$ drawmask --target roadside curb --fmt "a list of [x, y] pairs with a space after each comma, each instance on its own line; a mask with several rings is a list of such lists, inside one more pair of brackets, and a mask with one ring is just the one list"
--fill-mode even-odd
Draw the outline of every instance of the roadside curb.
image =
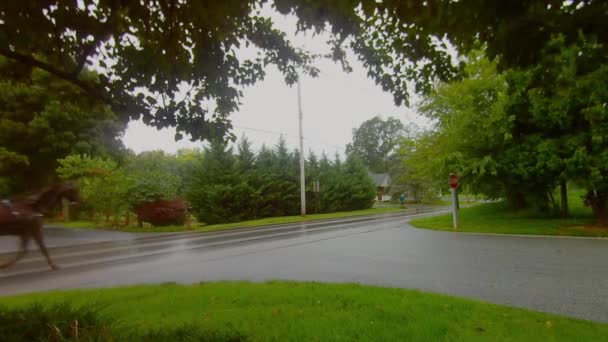
[[[444, 233], [457, 234], [468, 235], [491, 236], [509, 237], [528, 238], [541, 238], [564, 239], [594, 240], [604, 241], [608, 241], [608, 237], [575, 236], [546, 235], [530, 234], [508, 234], [494, 233], [472, 232], [452, 230], [447, 230], [433, 229], [418, 227], [414, 226], [410, 223], [411, 219], [406, 221], [407, 228], [409, 228], [424, 231], [430, 231]], [[435, 213], [427, 215], [430, 216], [434, 216]]]

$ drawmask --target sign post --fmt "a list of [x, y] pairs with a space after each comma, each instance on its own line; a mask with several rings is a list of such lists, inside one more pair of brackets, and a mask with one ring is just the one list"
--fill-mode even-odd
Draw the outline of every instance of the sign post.
[[315, 208], [315, 213], [318, 213], [320, 209], [320, 183], [317, 179], [316, 181], [312, 181], [312, 194], [314, 198]]
[[452, 194], [452, 205], [453, 221], [453, 225], [454, 229], [458, 229], [458, 206], [457, 189], [459, 184], [458, 183], [458, 176], [454, 174], [450, 174], [449, 178], [448, 179]]

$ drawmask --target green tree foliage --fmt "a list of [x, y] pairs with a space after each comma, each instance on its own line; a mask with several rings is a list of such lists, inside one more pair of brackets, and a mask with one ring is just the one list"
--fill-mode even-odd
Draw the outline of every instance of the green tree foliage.
[[[272, 150], [263, 145], [257, 154], [253, 152], [250, 142], [244, 136], [237, 146], [238, 153], [234, 154], [232, 149], [222, 142], [215, 141], [206, 149], [198, 166], [191, 177], [192, 181], [189, 186], [188, 198], [198, 219], [206, 223], [219, 223], [266, 217], [290, 215], [298, 215], [300, 211], [299, 180], [299, 151], [290, 152], [282, 136]], [[329, 162], [325, 156], [319, 162], [312, 153], [307, 162], [310, 168], [307, 178], [308, 198], [312, 198], [310, 185], [312, 180], [319, 180], [321, 184], [321, 211], [326, 212], [342, 210], [352, 210], [368, 208], [373, 204], [375, 196], [375, 187], [361, 161], [355, 156], [349, 157], [346, 162]]]
[[[0, 6], [0, 54], [28, 68], [40, 68], [78, 87], [87, 97], [107, 104], [123, 120], [143, 118], [144, 123], [157, 127], [173, 126], [177, 128], [176, 140], [186, 131], [194, 140], [216, 137], [223, 138], [232, 126], [226, 117], [237, 109], [242, 87], [252, 84], [264, 78], [264, 66], [271, 64], [284, 74], [287, 84], [293, 84], [297, 78], [297, 67], [315, 76], [318, 71], [310, 66], [311, 56], [292, 46], [286, 39], [284, 33], [274, 28], [271, 20], [258, 14], [261, 1], [232, 0], [207, 2], [195, 1], [122, 1], [118, 2], [96, 1], [50, 1], [44, 2], [27, 0], [16, 2], [2, 2]], [[251, 46], [261, 52], [252, 58], [237, 58], [236, 51], [243, 45]], [[89, 78], [84, 75], [93, 67], [101, 73], [98, 77]]]
[[[237, 109], [241, 88], [263, 79], [265, 65], [276, 65], [290, 85], [297, 79], [297, 67], [315, 76], [317, 70], [311, 66], [312, 56], [292, 46], [283, 33], [274, 28], [272, 20], [262, 15], [260, 9], [266, 0], [235, 0], [207, 2], [170, 0], [158, 2], [153, 0], [113, 2], [87, 0], [74, 2], [25, 0], [21, 1], [5, 1], [0, 4], [0, 54], [29, 68], [41, 68], [77, 86], [90, 97], [107, 103], [122, 118], [143, 118], [146, 123], [157, 127], [176, 126], [179, 139], [185, 131], [195, 139], [225, 136], [231, 127], [227, 115]], [[528, 66], [539, 60], [542, 48], [555, 35], [562, 34], [568, 44], [576, 40], [579, 32], [608, 47], [608, 26], [605, 16], [608, 5], [605, 1], [567, 1], [555, 0], [509, 1], [493, 0], [471, 1], [429, 0], [386, 1], [364, 0], [316, 1], [276, 0], [271, 4], [279, 13], [297, 15], [299, 31], [330, 29], [333, 47], [329, 56], [338, 61], [348, 70], [345, 48], [353, 49], [370, 75], [384, 90], [392, 92], [397, 104], [407, 103], [411, 92], [408, 81], [415, 82], [414, 91], [429, 91], [435, 78], [445, 81], [454, 77], [459, 69], [453, 62], [446, 45], [447, 39], [463, 53], [474, 48], [479, 40], [487, 44], [490, 57], [500, 56], [504, 66]], [[238, 58], [236, 52], [243, 45], [251, 45], [260, 50], [260, 56], [250, 59]], [[93, 66], [102, 73], [97, 79], [83, 76]], [[211, 112], [206, 110], [202, 103], [211, 103]], [[186, 96], [174, 96], [184, 89]]]
[[198, 155], [197, 151], [188, 151], [182, 150], [179, 155], [168, 155], [161, 151], [144, 152], [137, 155], [127, 156], [124, 165], [120, 166], [113, 160], [85, 155], [71, 155], [58, 161], [60, 165], [57, 170], [57, 174], [63, 179], [78, 180], [81, 189], [83, 205], [93, 214], [102, 212], [107, 218], [124, 214], [140, 203], [160, 199], [173, 199], [181, 195], [187, 179], [186, 172], [195, 169], [187, 163], [193, 163], [190, 159], [183, 159], [190, 154]]
[[180, 189], [182, 189], [182, 178], [180, 173], [179, 166], [175, 156], [166, 154], [161, 151], [151, 151], [149, 152], [143, 152], [137, 155], [130, 156], [125, 163], [124, 170], [128, 174], [132, 181], [129, 191], [130, 202], [134, 205], [143, 202], [161, 199], [173, 199], [177, 197]]
[[261, 195], [260, 190], [261, 180], [259, 172], [256, 166], [256, 155], [253, 150], [251, 142], [243, 135], [238, 144], [238, 153], [236, 157], [236, 168], [242, 188], [246, 188], [247, 191], [241, 193], [243, 206], [240, 209], [242, 218], [253, 218], [259, 216], [258, 212], [260, 205]]
[[82, 91], [68, 82], [60, 80], [45, 72], [38, 69], [24, 69], [18, 64], [0, 56], [0, 140], [2, 164], [0, 171], [0, 183], [5, 184], [5, 190], [22, 191], [47, 184], [55, 177], [54, 171], [58, 165], [56, 160], [71, 154], [83, 153], [96, 155], [117, 157], [123, 147], [119, 138], [126, 126], [117, 122], [114, 115], [107, 106], [101, 105], [96, 101], [83, 95]]
[[[589, 191], [584, 198], [596, 215], [600, 224], [608, 225], [608, 174], [605, 144], [608, 95], [605, 85], [608, 80], [606, 57], [603, 46], [593, 39], [580, 35], [577, 43], [571, 44], [562, 36], [557, 36], [547, 44], [535, 64], [498, 73], [494, 62], [490, 62], [479, 53], [472, 54], [468, 60], [466, 79], [459, 81], [440, 85], [423, 101], [421, 112], [436, 121], [435, 129], [402, 148], [403, 156], [408, 157], [417, 176], [426, 173], [437, 179], [444, 179], [449, 172], [458, 172], [469, 190], [493, 197], [504, 196], [516, 207], [533, 206], [546, 210], [552, 202], [558, 207], [552, 195], [557, 186], [572, 182], [582, 185]], [[566, 209], [566, 203], [562, 199], [562, 210]]]
[[433, 146], [434, 136], [431, 132], [414, 131], [409, 133], [400, 141], [397, 154], [399, 162], [391, 169], [391, 180], [392, 178], [391, 190], [394, 196], [407, 195], [409, 200], [419, 201], [426, 200], [435, 200], [441, 197], [446, 191], [446, 186], [443, 172], [439, 172], [436, 166], [438, 150]]
[[240, 140], [238, 146], [238, 153], [237, 158], [238, 168], [241, 173], [246, 175], [246, 176], [254, 172], [254, 167], [256, 160], [256, 156], [254, 151], [253, 151], [251, 142], [243, 135]]
[[295, 215], [300, 213], [299, 178], [299, 167], [296, 161], [296, 156], [290, 152], [282, 135], [272, 151], [272, 163], [268, 169], [260, 167], [258, 171], [261, 177], [262, 183], [262, 189], [261, 216], [272, 216]]
[[[405, 141], [401, 149], [401, 155], [409, 169], [412, 177], [422, 186], [434, 191], [447, 191], [447, 178], [450, 173], [456, 173], [472, 192], [482, 193], [490, 197], [503, 196], [505, 189], [516, 189], [513, 172], [516, 167], [502, 162], [505, 152], [512, 142], [511, 131], [511, 120], [504, 111], [506, 86], [505, 78], [496, 71], [496, 63], [488, 60], [481, 51], [476, 51], [469, 55], [465, 71], [466, 77], [460, 81], [440, 84], [427, 96], [423, 99], [419, 109], [422, 114], [433, 120], [434, 124], [433, 130], [419, 134], [412, 144], [412, 139]], [[532, 163], [532, 160], [522, 160], [523, 163]], [[526, 165], [520, 165], [522, 169], [526, 169]]]
[[[484, 43], [491, 58], [498, 57], [500, 70], [513, 69], [505, 74], [510, 102], [505, 108], [507, 134], [490, 143], [505, 142], [502, 158], [479, 159], [478, 151], [442, 159], [445, 165], [459, 165], [472, 155], [478, 173], [469, 172], [480, 191], [489, 192], [499, 188], [493, 181], [502, 172], [500, 168], [513, 170], [513, 182], [505, 186], [505, 191], [521, 183], [531, 186], [540, 197], [531, 201], [544, 202], [552, 186], [545, 179], [578, 179], [589, 189], [588, 202], [600, 216], [605, 210], [602, 128], [605, 114], [604, 67], [608, 40], [607, 1], [501, 1], [497, 0], [467, 1], [432, 0], [424, 1], [313, 1], [275, 0], [272, 5], [280, 13], [297, 15], [299, 30], [331, 30], [333, 46], [330, 57], [341, 62], [348, 69], [344, 47], [352, 48], [370, 75], [384, 90], [392, 92], [397, 104], [407, 103], [411, 90], [408, 81], [415, 81], [414, 91], [429, 92], [437, 79], [446, 81], [467, 72], [448, 53], [448, 41], [463, 54]], [[123, 121], [140, 118], [154, 127], [176, 126], [178, 139], [187, 132], [195, 139], [226, 137], [231, 127], [227, 116], [237, 109], [241, 88], [263, 78], [265, 65], [276, 65], [290, 85], [296, 80], [298, 67], [313, 75], [318, 71], [311, 66], [312, 56], [292, 46], [260, 11], [263, 0], [207, 2], [183, 1], [152, 1], [96, 2], [87, 0], [72, 2], [23, 0], [0, 2], [0, 54], [14, 64], [10, 69], [20, 75], [44, 71], [78, 89], [80, 101], [107, 105]], [[31, 122], [36, 132], [33, 140], [58, 148], [73, 149], [56, 141], [73, 140], [69, 133], [46, 142], [56, 122], [65, 122], [57, 103], [46, 101], [44, 109], [54, 120], [26, 118], [33, 111], [20, 111], [18, 122]], [[11, 174], [26, 164], [26, 154], [2, 145], [3, 170]], [[251, 59], [237, 58], [238, 47], [249, 44], [260, 50], [260, 55]], [[14, 83], [1, 89], [2, 96], [30, 81], [6, 76], [2, 80], [13, 78]], [[295, 163], [273, 168], [278, 174], [288, 174]], [[282, 159], [276, 151], [259, 159], [264, 162]], [[417, 151], [439, 139], [429, 134]], [[482, 142], [489, 136], [483, 133], [465, 137]], [[482, 111], [482, 125], [492, 124], [488, 112]], [[267, 192], [280, 193], [286, 186], [274, 185]], [[562, 121], [575, 124], [564, 131], [559, 130]], [[86, 104], [76, 103], [75, 107], [87, 114]], [[482, 104], [493, 96], [468, 102]], [[8, 104], [22, 103], [16, 98], [9, 98]], [[505, 126], [498, 121], [499, 134]], [[566, 120], [559, 119], [559, 112], [564, 113]], [[93, 66], [100, 74], [90, 74]], [[455, 127], [454, 132], [469, 130]], [[53, 170], [32, 166], [36, 170]]]
[[[543, 161], [552, 157], [551, 149], [540, 131], [535, 132], [531, 121], [525, 119], [526, 114], [519, 108], [515, 109], [515, 104], [522, 102], [508, 95], [509, 89], [516, 89], [512, 80], [517, 78], [513, 72], [502, 74], [497, 71], [496, 62], [489, 61], [481, 51], [474, 51], [468, 56], [464, 79], [456, 82], [440, 84], [422, 101], [420, 112], [435, 121], [434, 129], [419, 136], [415, 143], [405, 142], [401, 152], [411, 170], [413, 178], [431, 188], [440, 187], [444, 192], [447, 188], [446, 179], [450, 173], [457, 173], [467, 190], [494, 198], [505, 196], [514, 207], [535, 207], [544, 209], [548, 207], [550, 195], [555, 187], [559, 174], [554, 166]], [[527, 122], [524, 126], [518, 125], [522, 120]]]
[[193, 180], [187, 195], [188, 199], [192, 204], [194, 213], [198, 219], [206, 223], [210, 224], [229, 221], [236, 221], [240, 219], [240, 213], [238, 209], [244, 207], [244, 203], [241, 203], [243, 192], [250, 190], [247, 186], [239, 181], [238, 174], [236, 167], [236, 161], [231, 148], [226, 145], [223, 141], [217, 140], [213, 140], [205, 151], [200, 167], [194, 171]]
[[194, 149], [182, 149], [178, 150], [175, 156], [175, 160], [177, 171], [181, 179], [179, 187], [177, 192], [179, 197], [186, 197], [189, 187], [193, 181], [194, 171], [199, 168], [203, 158], [203, 151], [198, 148]]
[[346, 161], [342, 163], [337, 157], [332, 167], [327, 168], [321, 172], [320, 179], [320, 183], [322, 187], [321, 196], [321, 207], [323, 212], [343, 211], [356, 210], [369, 208], [374, 204], [376, 193], [376, 187], [373, 181], [368, 174], [367, 168], [356, 154], [347, 157]]
[[[320, 170], [319, 162], [318, 158], [315, 153], [311, 150], [308, 154], [308, 158], [305, 160], [306, 176], [311, 180], [316, 180], [318, 179]], [[311, 182], [306, 182], [309, 183]]]
[[[608, 57], [605, 52], [605, 47], [592, 38], [580, 34], [576, 43], [569, 43], [565, 36], [557, 36], [543, 49], [540, 61], [529, 67], [512, 70], [509, 74], [509, 102], [506, 110], [515, 117], [513, 131], [514, 140], [519, 144], [535, 150], [536, 168], [532, 170], [536, 177], [542, 177], [552, 183], [574, 181], [588, 190], [584, 200], [592, 209], [601, 225], [608, 226], [608, 145], [606, 140], [608, 123], [608, 91], [606, 87], [608, 80]], [[525, 158], [523, 153], [517, 157]]]
[[299, 18], [298, 26], [299, 30], [314, 29], [318, 31], [325, 29], [329, 22], [334, 37], [333, 58], [340, 59], [345, 56], [344, 48], [352, 49], [368, 70], [368, 74], [385, 90], [392, 92], [397, 104], [408, 103], [411, 91], [426, 92], [431, 90], [435, 80], [448, 81], [458, 75], [461, 68], [455, 64], [448, 52], [447, 41], [464, 54], [477, 48], [479, 42], [485, 43], [490, 58], [500, 57], [501, 68], [532, 65], [541, 58], [543, 47], [556, 35], [563, 35], [569, 44], [577, 40], [579, 33], [594, 39], [606, 49], [608, 45], [608, 23], [605, 19], [608, 3], [604, 1], [572, 1], [550, 0], [514, 1], [491, 0], [473, 1], [432, 0], [377, 1], [371, 0], [349, 1], [318, 1], [274, 0], [275, 6], [282, 14], [293, 13]]
[[[29, 165], [29, 159], [24, 156], [9, 150], [4, 147], [0, 147], [0, 175], [10, 175], [14, 169], [24, 168]], [[10, 191], [12, 181], [9, 177], [5, 176], [0, 176], [0, 196], [6, 196]]]
[[372, 172], [381, 173], [387, 172], [391, 167], [395, 159], [395, 154], [396, 148], [404, 132], [404, 127], [400, 120], [390, 117], [384, 120], [379, 116], [377, 116], [364, 122], [357, 128], [353, 129], [353, 134], [352, 143], [347, 144], [346, 151], [347, 155], [356, 154]]
[[[299, 211], [299, 193], [297, 181], [297, 169], [294, 164], [294, 155], [289, 152], [285, 141], [282, 137], [273, 150], [263, 147], [257, 157], [252, 150], [249, 142], [244, 136], [238, 145], [238, 153], [235, 157], [232, 167], [233, 171], [229, 177], [217, 181], [224, 187], [228, 187], [229, 194], [223, 194], [229, 202], [230, 211], [220, 214], [215, 222], [234, 221], [262, 217], [290, 215], [296, 215]], [[200, 219], [211, 223], [210, 214], [201, 213]], [[211, 153], [215, 145], [212, 145], [205, 155], [211, 158], [216, 158]], [[223, 173], [227, 175], [230, 169], [226, 163]], [[192, 199], [195, 208], [198, 200]], [[219, 204], [219, 197], [212, 200]]]
[[117, 163], [109, 159], [98, 157], [93, 157], [86, 155], [71, 155], [58, 160], [59, 166], [57, 170], [58, 175], [63, 179], [78, 180], [81, 199], [85, 208], [89, 209], [91, 218], [98, 213], [104, 214], [108, 224], [111, 215], [117, 215], [126, 212], [130, 209], [130, 193], [133, 183], [133, 179], [129, 177]]

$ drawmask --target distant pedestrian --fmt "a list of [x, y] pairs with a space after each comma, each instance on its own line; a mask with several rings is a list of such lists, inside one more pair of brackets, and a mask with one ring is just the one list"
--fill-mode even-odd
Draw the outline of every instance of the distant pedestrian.
[[400, 202], [400, 206], [403, 207], [404, 207], [406, 198], [404, 194], [401, 194], [399, 198]]

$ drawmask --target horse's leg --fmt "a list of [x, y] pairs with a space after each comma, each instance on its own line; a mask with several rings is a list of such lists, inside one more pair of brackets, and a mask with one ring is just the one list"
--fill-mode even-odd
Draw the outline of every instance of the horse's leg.
[[46, 258], [47, 260], [48, 265], [54, 270], [60, 269], [59, 268], [59, 267], [53, 263], [44, 243], [42, 228], [42, 224], [40, 223], [39, 223], [36, 228], [33, 232], [33, 237], [37, 244], [38, 244], [39, 248]]
[[12, 259], [5, 263], [1, 264], [0, 265], [0, 269], [5, 268], [7, 268], [13, 265], [25, 255], [27, 251], [27, 246], [29, 241], [30, 235], [26, 232], [24, 232], [24, 234], [20, 236], [21, 248], [16, 254], [15, 258]]

